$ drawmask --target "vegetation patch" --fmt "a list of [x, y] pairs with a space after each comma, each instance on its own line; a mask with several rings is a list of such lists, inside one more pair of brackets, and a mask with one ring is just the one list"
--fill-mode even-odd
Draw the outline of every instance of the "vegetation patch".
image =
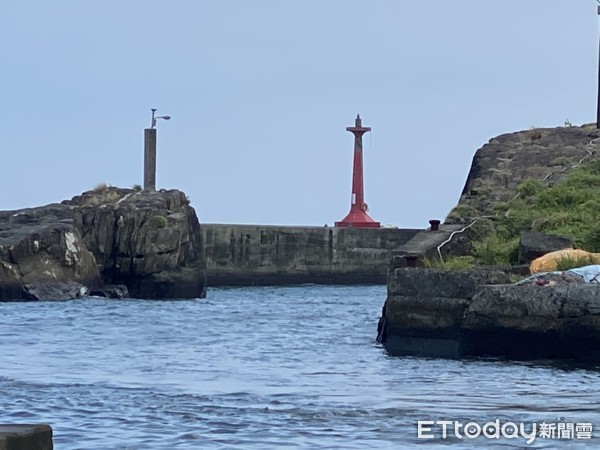
[[[472, 254], [476, 263], [487, 265], [516, 264], [518, 257], [518, 243], [521, 231], [535, 231], [566, 236], [574, 241], [575, 247], [592, 252], [600, 252], [600, 159], [588, 160], [580, 166], [573, 169], [559, 182], [553, 186], [547, 186], [537, 180], [527, 180], [517, 186], [518, 196], [512, 200], [498, 203], [493, 207], [494, 215], [492, 219], [493, 231], [489, 229], [489, 223], [478, 233], [472, 233]], [[458, 205], [450, 214], [455, 218], [461, 217], [465, 220], [476, 218], [469, 206]], [[588, 261], [566, 261], [564, 267], [574, 267], [588, 264]]]
[[157, 216], [153, 216], [150, 220], [150, 223], [152, 227], [160, 229], [164, 228], [167, 226], [168, 222], [166, 217], [159, 215], [155, 215]]
[[534, 127], [532, 127], [529, 133], [529, 138], [530, 136], [531, 141], [533, 141], [541, 139], [543, 135], [541, 129]]
[[423, 260], [423, 266], [427, 268], [432, 268], [444, 270], [449, 271], [453, 271], [466, 270], [474, 266], [475, 258], [472, 256], [456, 256], [443, 261], [436, 258], [435, 259], [427, 258]]

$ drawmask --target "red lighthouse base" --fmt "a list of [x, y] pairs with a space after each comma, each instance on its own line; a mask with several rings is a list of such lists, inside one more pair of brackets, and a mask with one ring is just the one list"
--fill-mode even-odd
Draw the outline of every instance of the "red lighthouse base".
[[335, 227], [341, 227], [364, 228], [380, 228], [381, 226], [380, 222], [375, 221], [368, 215], [366, 211], [356, 205], [353, 205], [348, 215], [341, 221], [335, 223]]

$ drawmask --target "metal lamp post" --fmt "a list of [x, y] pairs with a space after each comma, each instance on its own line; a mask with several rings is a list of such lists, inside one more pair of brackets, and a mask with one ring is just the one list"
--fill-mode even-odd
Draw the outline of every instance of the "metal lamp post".
[[170, 120], [171, 116], [155, 116], [157, 109], [151, 108], [152, 114], [151, 127], [144, 130], [144, 190], [156, 191], [156, 186], [156, 125], [157, 119]]

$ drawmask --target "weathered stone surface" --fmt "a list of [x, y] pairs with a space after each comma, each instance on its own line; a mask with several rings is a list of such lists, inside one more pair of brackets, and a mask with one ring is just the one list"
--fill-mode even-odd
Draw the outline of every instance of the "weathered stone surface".
[[53, 450], [52, 432], [52, 428], [48, 425], [13, 424], [15, 425], [0, 425], [0, 450]]
[[101, 288], [90, 291], [90, 295], [94, 296], [117, 299], [128, 298], [130, 297], [129, 292], [127, 286], [123, 285], [105, 285]]
[[600, 132], [593, 124], [580, 127], [574, 126], [521, 131], [502, 135], [492, 139], [475, 153], [470, 170], [458, 205], [472, 207], [476, 216], [494, 215], [493, 206], [498, 202], [507, 201], [515, 197], [517, 185], [528, 179], [536, 179], [549, 184], [555, 183], [567, 174], [569, 170], [583, 159], [594, 157], [600, 143], [593, 141], [600, 136]]
[[132, 295], [141, 298], [192, 298], [205, 296], [205, 272], [202, 256], [200, 227], [195, 212], [182, 192], [174, 190], [157, 192], [135, 191], [131, 189], [104, 188], [87, 192], [63, 203], [16, 211], [0, 212], [0, 300], [20, 300], [77, 298], [89, 291], [105, 292], [110, 297], [123, 295], [122, 291], [102, 291], [102, 284], [125, 284]]
[[573, 248], [573, 241], [569, 238], [564, 236], [552, 235], [537, 232], [523, 231], [521, 233], [519, 245], [519, 261], [522, 263], [529, 263], [539, 257], [551, 252], [569, 248]]
[[25, 292], [18, 266], [4, 261], [0, 261], [0, 301], [17, 300], [23, 300], [27, 298], [27, 293]]
[[[71, 208], [63, 205], [49, 205], [45, 207], [35, 208], [18, 211], [0, 212], [0, 300], [30, 300], [44, 298], [44, 292], [52, 293], [54, 299], [64, 299], [68, 292], [79, 292], [79, 288], [85, 286], [93, 287], [101, 285], [102, 281], [93, 255], [86, 247], [81, 238], [79, 231], [70, 223], [73, 212]], [[75, 290], [72, 286], [60, 283], [73, 283], [79, 285]]]
[[508, 282], [507, 275], [497, 271], [479, 272], [443, 272], [436, 270], [413, 268], [404, 268], [391, 271], [388, 286], [388, 295], [378, 327], [378, 338], [392, 354], [411, 354], [441, 356], [499, 356], [520, 359], [549, 358], [570, 358], [600, 361], [600, 285], [580, 283], [560, 283], [555, 286], [519, 285], [501, 284]]
[[126, 284], [131, 296], [141, 298], [195, 298], [205, 296], [205, 267], [202, 257], [202, 240], [199, 223], [195, 212], [182, 192], [175, 190], [153, 192], [128, 189], [108, 188], [87, 192], [67, 202], [74, 207], [74, 223], [81, 230], [84, 242], [94, 254], [104, 281], [111, 284]]
[[86, 286], [80, 283], [72, 281], [39, 281], [35, 282], [24, 284], [24, 289], [27, 294], [27, 300], [68, 300], [86, 297], [89, 295], [89, 288]]
[[468, 271], [454, 272], [433, 269], [417, 268], [398, 268], [390, 272], [388, 279], [388, 296], [383, 308], [382, 315], [378, 327], [378, 340], [394, 353], [458, 356], [458, 342], [464, 312], [473, 296], [481, 284], [507, 283], [510, 279], [505, 272], [495, 269], [476, 269]]
[[433, 297], [446, 298], [471, 298], [480, 284], [493, 284], [510, 283], [510, 278], [505, 272], [494, 268], [482, 268], [453, 272], [435, 269], [415, 268], [400, 268], [394, 270], [388, 278], [388, 296], [419, 297], [429, 298]]
[[309, 283], [340, 284], [363, 283], [386, 283], [388, 261], [398, 249], [421, 231], [391, 228], [368, 229], [319, 227], [301, 227], [203, 224], [204, 258], [207, 265], [207, 277], [209, 286], [230, 285], [257, 285]]
[[560, 284], [555, 287], [541, 287], [533, 285], [483, 286], [474, 297], [465, 313], [461, 334], [461, 343], [464, 354], [502, 356], [527, 359], [534, 358], [570, 358], [600, 360], [600, 286], [593, 284]]

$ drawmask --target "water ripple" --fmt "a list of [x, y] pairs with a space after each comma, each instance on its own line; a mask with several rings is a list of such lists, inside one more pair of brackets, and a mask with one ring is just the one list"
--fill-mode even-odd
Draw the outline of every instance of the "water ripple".
[[[549, 361], [514, 363], [489, 359], [455, 360], [389, 356], [374, 340], [376, 325], [385, 295], [385, 287], [332, 287], [306, 286], [289, 288], [243, 288], [211, 290], [209, 299], [174, 302], [92, 299], [55, 303], [0, 303], [0, 389], [2, 404], [0, 415], [3, 422], [48, 422], [54, 427], [56, 448], [67, 449], [327, 448], [359, 449], [420, 447], [425, 443], [416, 439], [416, 420], [477, 420], [591, 422], [600, 427], [600, 396], [596, 388], [600, 379], [598, 367], [570, 367]], [[425, 442], [434, 447], [470, 448], [468, 442], [456, 439]], [[478, 442], [488, 448], [522, 448], [523, 441], [490, 442]], [[537, 441], [532, 448], [555, 448], [557, 441]], [[578, 448], [599, 446], [596, 435], [591, 441], [576, 443]]]

